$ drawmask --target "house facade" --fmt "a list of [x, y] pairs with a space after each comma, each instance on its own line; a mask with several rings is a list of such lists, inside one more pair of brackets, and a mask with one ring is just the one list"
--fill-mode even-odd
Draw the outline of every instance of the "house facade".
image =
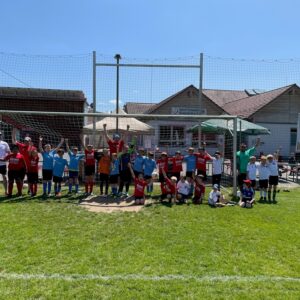
[[[297, 130], [298, 114], [300, 111], [300, 89], [295, 83], [284, 87], [265, 92], [254, 90], [235, 91], [225, 90], [203, 90], [202, 99], [201, 112], [199, 109], [199, 104], [198, 89], [191, 85], [162, 101], [154, 104], [144, 103], [125, 103], [124, 110], [128, 113], [133, 114], [135, 113], [151, 115], [167, 114], [171, 115], [182, 114], [196, 114], [219, 115], [226, 114], [235, 115], [269, 129], [271, 133], [270, 135], [264, 135], [260, 137], [262, 142], [259, 151], [266, 153], [272, 153], [280, 147], [282, 156], [288, 156], [291, 152], [295, 152]], [[178, 148], [198, 144], [198, 135], [187, 132], [188, 129], [197, 123], [192, 121], [188, 122], [174, 119], [172, 120], [150, 120], [144, 119], [143, 121], [155, 128], [155, 134], [151, 137], [151, 141], [147, 141], [143, 146], [157, 146], [163, 149], [168, 150], [172, 153]], [[212, 134], [204, 134], [203, 139], [208, 143], [208, 148], [215, 149], [218, 142], [222, 137]], [[255, 142], [257, 136], [248, 136], [247, 139], [248, 146], [252, 146]]]

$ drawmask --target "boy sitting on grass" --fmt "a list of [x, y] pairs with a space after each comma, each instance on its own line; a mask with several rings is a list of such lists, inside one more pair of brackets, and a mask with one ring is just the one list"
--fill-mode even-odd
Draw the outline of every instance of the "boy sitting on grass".
[[[177, 197], [176, 197], [180, 204], [181, 203], [187, 203], [188, 197], [190, 193], [191, 189], [191, 185], [190, 184], [187, 180], [185, 176], [181, 176], [181, 177], [177, 184]], [[192, 177], [192, 174], [191, 175]]]
[[174, 175], [170, 178], [168, 178], [164, 170], [162, 170], [162, 173], [164, 177], [165, 180], [162, 184], [161, 182], [162, 191], [161, 200], [165, 199], [166, 197], [169, 201], [169, 203], [173, 203], [172, 202], [176, 203], [176, 189], [177, 179]]
[[244, 208], [252, 208], [255, 200], [254, 197], [254, 191], [251, 185], [251, 180], [248, 179], [243, 181], [244, 183], [244, 187], [242, 188], [239, 205]]
[[212, 207], [221, 207], [226, 206], [225, 197], [218, 189], [218, 184], [214, 184], [213, 187], [213, 188], [209, 195], [208, 200], [208, 204]]
[[204, 175], [199, 175], [195, 176], [194, 172], [193, 174], [194, 184], [194, 196], [192, 200], [194, 204], [202, 204], [202, 201], [204, 197], [205, 193], [205, 186], [203, 182]]
[[146, 185], [147, 187], [147, 182], [144, 180], [143, 175], [142, 173], [139, 173], [138, 177], [136, 177], [134, 172], [130, 163], [128, 163], [128, 167], [134, 180], [134, 184], [135, 186], [134, 190], [135, 204], [138, 205], [144, 205], [145, 201], [145, 196], [144, 192]]

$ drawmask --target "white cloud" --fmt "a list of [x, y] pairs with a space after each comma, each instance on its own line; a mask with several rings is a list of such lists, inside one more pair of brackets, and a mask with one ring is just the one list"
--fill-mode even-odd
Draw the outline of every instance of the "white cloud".
[[[107, 101], [112, 104], [116, 104], [116, 99], [112, 99], [112, 100]], [[119, 104], [122, 104], [122, 102], [123, 101], [119, 100]]]

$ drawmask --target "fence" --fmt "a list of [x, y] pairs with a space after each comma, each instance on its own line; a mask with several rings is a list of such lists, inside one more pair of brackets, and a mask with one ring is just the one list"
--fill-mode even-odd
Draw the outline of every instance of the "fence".
[[[126, 138], [129, 143], [136, 138], [136, 148], [143, 148], [147, 152], [154, 152], [156, 160], [159, 158], [162, 152], [167, 152], [170, 157], [174, 155], [175, 151], [181, 150], [182, 155], [187, 155], [187, 149], [193, 145], [193, 136], [198, 136], [198, 127], [202, 126], [203, 143], [205, 142], [207, 152], [213, 155], [216, 150], [220, 151], [224, 157], [223, 166], [223, 174], [222, 185], [236, 188], [236, 165], [235, 152], [237, 140], [237, 119], [231, 116], [176, 115], [172, 116], [168, 115], [132, 115], [126, 114], [122, 115], [112, 114], [87, 113], [57, 112], [19, 111], [12, 111], [2, 110], [0, 113], [2, 119], [7, 121], [2, 123], [3, 139], [9, 141], [10, 135], [15, 125], [14, 120], [32, 120], [30, 135], [34, 144], [38, 144], [38, 137], [43, 134], [44, 142], [53, 141], [57, 141], [63, 137], [69, 139], [69, 135], [64, 130], [64, 124], [78, 124], [78, 119], [82, 125], [86, 119], [101, 118], [98, 122], [102, 124], [107, 124], [105, 120], [118, 118], [125, 124], [132, 124], [132, 119], [141, 118], [148, 126], [146, 131], [137, 131], [129, 127], [129, 133]], [[228, 132], [223, 129], [210, 127], [205, 123], [208, 119], [227, 120], [233, 120], [235, 125], [233, 133]], [[100, 152], [106, 144], [102, 127], [96, 128], [97, 132], [96, 136], [97, 142], [94, 147]], [[76, 132], [72, 132], [72, 128], [69, 129], [73, 136], [82, 136], [88, 140], [89, 133], [94, 133], [93, 129], [89, 129], [89, 123], [80, 129], [75, 128]], [[168, 126], [173, 126], [172, 123], [176, 123], [177, 133], [173, 132], [169, 139], [163, 140], [160, 145], [160, 137], [169, 134], [164, 130]], [[70, 141], [70, 146], [80, 146], [80, 138], [77, 140]], [[207, 166], [207, 172], [209, 179], [212, 175], [212, 167], [210, 163]], [[44, 127], [53, 128], [53, 125], [60, 129], [49, 131], [45, 135]], [[214, 137], [214, 139], [205, 140], [206, 136]], [[186, 170], [184, 165], [183, 175]], [[156, 124], [153, 127], [149, 124]], [[22, 141], [23, 137], [18, 137]], [[197, 147], [194, 152], [198, 152]], [[168, 141], [168, 145], [164, 144]], [[12, 119], [14, 122], [10, 123]]]
[[[154, 129], [154, 135], [142, 134], [141, 128], [133, 129], [142, 124], [131, 123], [131, 139], [138, 135], [138, 145], [151, 149], [168, 152], [172, 155], [176, 149], [185, 149], [189, 146], [197, 147], [206, 140], [207, 148], [212, 154], [219, 142], [224, 142], [225, 161], [229, 161], [227, 170], [232, 169], [235, 133], [229, 132], [206, 132], [204, 126], [197, 126], [201, 129], [188, 132], [190, 128], [212, 117], [227, 113], [224, 109], [225, 104], [248, 95], [258, 95], [264, 91], [274, 89], [295, 83], [300, 84], [300, 59], [278, 60], [254, 60], [212, 57], [205, 54], [201, 59], [200, 55], [171, 59], [138, 59], [129, 57], [97, 54], [95, 52], [91, 54], [55, 56], [23, 55], [0, 53], [0, 86], [5, 87], [0, 89], [0, 109], [5, 110], [2, 114], [0, 126], [9, 142], [12, 127], [20, 129], [19, 140], [29, 133], [35, 141], [39, 135], [43, 135], [46, 141], [54, 145], [58, 143], [61, 136], [68, 136], [71, 144], [78, 145], [83, 128], [90, 124], [85, 136], [86, 142], [91, 142], [100, 148], [105, 147], [105, 140], [95, 124], [105, 117], [110, 117], [106, 113], [128, 113], [126, 117], [119, 115], [112, 123], [110, 134], [118, 129], [121, 133], [131, 116]], [[63, 112], [57, 115], [39, 113], [28, 115], [25, 111]], [[293, 126], [288, 134], [296, 134]], [[19, 113], [6, 113], [18, 109]], [[289, 136], [282, 132], [282, 136]], [[287, 154], [290, 147], [286, 147]], [[210, 166], [207, 171], [212, 172]], [[241, 141], [244, 137], [239, 135]], [[277, 130], [274, 125], [275, 135]]]

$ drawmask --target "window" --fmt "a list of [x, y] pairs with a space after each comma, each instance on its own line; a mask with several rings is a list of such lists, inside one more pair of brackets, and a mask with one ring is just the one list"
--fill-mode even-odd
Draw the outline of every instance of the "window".
[[184, 146], [185, 144], [185, 128], [181, 126], [160, 126], [159, 129], [159, 146], [166, 146], [173, 147]]
[[297, 139], [297, 128], [291, 128], [290, 131], [290, 147], [291, 151], [295, 151]]
[[[201, 140], [206, 142], [206, 145], [209, 146], [213, 147], [217, 147], [218, 143], [217, 139], [217, 135], [213, 133], [207, 133], [203, 134], [202, 132]], [[192, 146], [194, 147], [198, 147], [198, 132], [196, 131], [197, 132], [193, 132], [192, 139]]]

